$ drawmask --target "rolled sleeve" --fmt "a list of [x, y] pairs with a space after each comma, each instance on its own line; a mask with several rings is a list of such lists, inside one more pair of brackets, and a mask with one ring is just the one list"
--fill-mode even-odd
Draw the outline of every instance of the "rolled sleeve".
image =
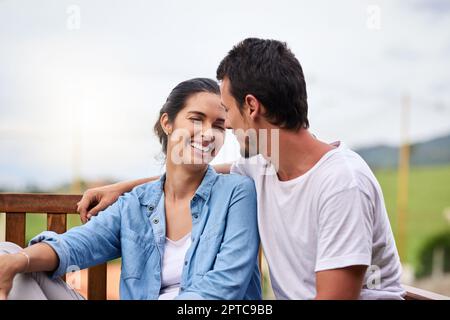
[[58, 256], [59, 260], [59, 267], [49, 275], [54, 279], [61, 276], [65, 274], [69, 268], [70, 254], [68, 249], [65, 243], [60, 239], [60, 235], [54, 232], [50, 231], [45, 231], [30, 240], [29, 246], [39, 243], [45, 243], [51, 247], [55, 251]]
[[342, 268], [355, 265], [364, 265], [369, 266], [371, 262], [370, 256], [366, 254], [356, 254], [354, 255], [349, 255], [331, 258], [329, 259], [322, 259], [316, 263], [315, 272], [334, 269]]
[[72, 270], [83, 269], [103, 263], [116, 258], [120, 257], [121, 253], [120, 241], [121, 211], [124, 195], [118, 201], [94, 217], [87, 223], [81, 226], [75, 227], [62, 234], [58, 234], [54, 232], [48, 231], [43, 232], [35, 237], [30, 241], [30, 245], [41, 243], [46, 243], [55, 251], [59, 259], [59, 264], [56, 270], [50, 273], [51, 278], [56, 278]]

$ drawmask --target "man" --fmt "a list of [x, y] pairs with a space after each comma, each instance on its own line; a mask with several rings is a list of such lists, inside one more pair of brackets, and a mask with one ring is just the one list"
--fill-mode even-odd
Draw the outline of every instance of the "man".
[[[216, 170], [226, 173], [230, 172], [249, 176], [255, 181], [258, 203], [258, 224], [263, 250], [268, 263], [274, 293], [277, 299], [402, 299], [404, 292], [400, 284], [401, 267], [379, 184], [367, 165], [358, 155], [347, 148], [340, 142], [330, 145], [318, 140], [308, 131], [309, 125], [306, 86], [300, 63], [283, 42], [250, 38], [236, 45], [221, 62], [217, 71], [217, 77], [221, 82], [222, 105], [226, 109], [228, 126], [236, 135], [240, 145], [242, 158], [232, 165], [217, 166]], [[121, 194], [130, 190], [135, 186], [153, 179], [151, 178], [117, 184], [87, 191], [80, 202], [78, 209], [84, 221], [116, 200]], [[279, 137], [275, 141], [266, 137]], [[94, 208], [88, 211], [88, 207], [95, 204]]]

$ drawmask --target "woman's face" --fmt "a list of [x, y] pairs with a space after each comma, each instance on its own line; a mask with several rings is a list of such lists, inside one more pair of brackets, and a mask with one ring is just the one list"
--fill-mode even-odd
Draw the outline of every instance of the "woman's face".
[[224, 142], [225, 132], [225, 123], [226, 113], [221, 104], [220, 96], [212, 93], [203, 92], [192, 95], [188, 98], [185, 106], [177, 115], [173, 123], [169, 124], [171, 133], [169, 136], [167, 150], [168, 160], [176, 164], [194, 165], [203, 166], [211, 162], [218, 153]]

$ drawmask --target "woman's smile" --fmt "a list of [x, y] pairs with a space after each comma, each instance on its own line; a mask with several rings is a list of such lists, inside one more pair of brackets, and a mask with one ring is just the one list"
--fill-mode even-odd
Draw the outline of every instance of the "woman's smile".
[[197, 141], [192, 141], [190, 145], [195, 151], [199, 151], [202, 153], [211, 153], [215, 150], [215, 146], [214, 142], [203, 141], [202, 143], [196, 142]]

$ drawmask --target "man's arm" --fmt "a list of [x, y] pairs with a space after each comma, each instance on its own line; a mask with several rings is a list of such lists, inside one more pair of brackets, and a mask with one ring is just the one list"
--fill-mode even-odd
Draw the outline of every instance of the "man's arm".
[[364, 277], [367, 267], [362, 265], [356, 265], [348, 267], [337, 269], [321, 271], [316, 273], [316, 300], [355, 300], [359, 298], [363, 283]]
[[[146, 178], [130, 181], [121, 182], [110, 185], [89, 189], [85, 191], [80, 201], [77, 205], [77, 210], [83, 223], [86, 223], [92, 216], [96, 216], [99, 212], [105, 209], [116, 201], [123, 194], [130, 191], [136, 186], [159, 179], [159, 175], [154, 177]], [[215, 170], [220, 173], [226, 174], [230, 173], [231, 164], [220, 164], [215, 166], [214, 165]]]
[[92, 216], [96, 216], [99, 212], [105, 209], [110, 205], [117, 201], [118, 198], [123, 194], [130, 191], [135, 187], [139, 185], [159, 179], [158, 175], [157, 176], [130, 181], [126, 181], [100, 187], [88, 189], [84, 193], [81, 200], [77, 203], [77, 210], [83, 223], [86, 223]]
[[317, 255], [315, 268], [316, 286], [316, 299], [358, 299], [362, 288], [365, 274], [367, 268], [372, 263], [373, 206], [367, 195], [360, 190], [358, 185], [341, 190], [326, 198], [322, 203], [318, 221], [318, 234]]
[[225, 164], [221, 164], [215, 165], [213, 166], [216, 172], [223, 174], [228, 174], [230, 173], [232, 164], [231, 163], [227, 163]]

